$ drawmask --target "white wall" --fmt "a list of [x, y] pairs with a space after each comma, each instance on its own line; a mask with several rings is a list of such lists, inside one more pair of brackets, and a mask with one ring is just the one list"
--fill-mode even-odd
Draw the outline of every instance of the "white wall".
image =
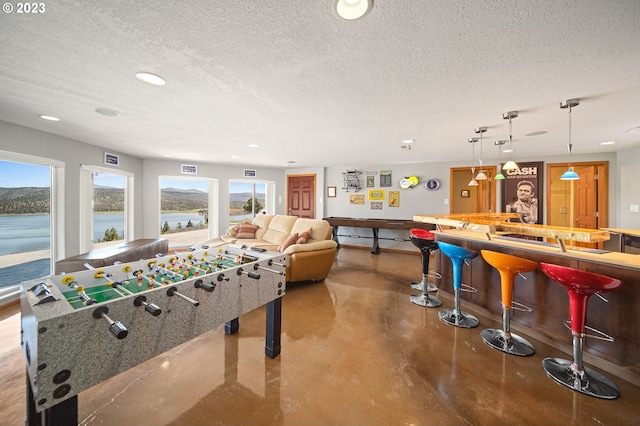
[[619, 195], [617, 199], [618, 214], [616, 227], [626, 229], [640, 229], [640, 213], [636, 213], [630, 212], [630, 205], [640, 205], [640, 185], [639, 181], [640, 167], [640, 146], [631, 149], [618, 152], [618, 181]]

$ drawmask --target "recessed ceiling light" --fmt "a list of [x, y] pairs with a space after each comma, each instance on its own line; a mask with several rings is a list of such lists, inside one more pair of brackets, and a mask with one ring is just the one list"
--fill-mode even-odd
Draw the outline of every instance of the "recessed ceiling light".
[[367, 14], [371, 9], [373, 0], [336, 0], [335, 7], [336, 11], [340, 17], [346, 20], [355, 20], [360, 18]]
[[44, 115], [43, 115], [38, 116], [42, 119], [49, 121], [53, 121], [56, 122], [61, 121], [60, 118], [52, 116]]
[[405, 144], [410, 144], [414, 142], [416, 140], [411, 139], [408, 139], [401, 141]]
[[512, 149], [504, 149], [502, 152], [506, 153], [513, 152], [515, 151]]
[[261, 146], [257, 144], [249, 144], [248, 147], [254, 148], [258, 148]]
[[525, 136], [537, 136], [542, 135], [547, 133], [547, 131], [536, 131], [529, 133], [525, 134]]
[[167, 158], [172, 158], [172, 155], [170, 154], [164, 154], [163, 156]]
[[237, 159], [240, 157], [236, 155], [232, 155], [231, 158], [233, 159]]
[[604, 141], [606, 142], [601, 142], [600, 145], [612, 145], [616, 143], [616, 141]]
[[136, 72], [136, 77], [140, 80], [147, 83], [158, 86], [162, 86], [166, 84], [166, 83], [165, 79], [155, 74], [146, 72], [138, 72], [137, 74]]
[[111, 109], [101, 107], [97, 107], [96, 109], [95, 107], [95, 112], [105, 116], [113, 117], [119, 115], [119, 112]]

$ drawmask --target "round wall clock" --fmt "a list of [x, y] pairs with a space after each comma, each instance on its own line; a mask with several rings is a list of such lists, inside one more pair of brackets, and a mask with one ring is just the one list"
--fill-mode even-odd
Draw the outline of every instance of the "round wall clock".
[[440, 183], [441, 182], [437, 179], [430, 179], [425, 183], [425, 187], [429, 190], [435, 191], [435, 190], [439, 189]]

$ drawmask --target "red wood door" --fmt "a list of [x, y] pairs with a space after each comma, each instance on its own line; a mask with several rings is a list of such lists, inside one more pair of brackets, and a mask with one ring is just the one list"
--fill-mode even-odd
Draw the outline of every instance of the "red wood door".
[[287, 177], [287, 195], [288, 205], [287, 214], [304, 218], [315, 218], [315, 175], [292, 175]]

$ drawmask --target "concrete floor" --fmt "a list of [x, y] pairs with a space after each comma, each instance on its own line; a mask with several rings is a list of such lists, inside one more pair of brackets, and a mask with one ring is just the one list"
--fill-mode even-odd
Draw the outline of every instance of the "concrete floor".
[[[79, 394], [79, 420], [82, 425], [328, 425], [622, 425], [640, 424], [640, 388], [605, 372], [621, 389], [622, 396], [612, 402], [583, 395], [554, 383], [540, 367], [544, 357], [569, 357], [564, 353], [522, 333], [538, 350], [533, 357], [514, 357], [490, 348], [479, 337], [483, 328], [500, 328], [500, 323], [472, 310], [462, 302], [462, 309], [477, 314], [481, 323], [477, 329], [463, 329], [446, 325], [438, 319], [438, 309], [423, 308], [409, 303], [409, 282], [421, 276], [420, 256], [385, 252], [376, 256], [367, 251], [341, 248], [329, 277], [322, 283], [290, 285], [283, 301], [282, 354], [274, 360], [264, 357], [265, 308], [261, 308], [241, 317], [239, 333], [225, 336], [223, 329], [210, 332]], [[25, 385], [24, 360], [19, 345], [19, 307], [15, 305], [0, 311], [0, 425], [23, 425], [25, 418]], [[452, 297], [440, 291], [445, 308], [453, 307]]]

